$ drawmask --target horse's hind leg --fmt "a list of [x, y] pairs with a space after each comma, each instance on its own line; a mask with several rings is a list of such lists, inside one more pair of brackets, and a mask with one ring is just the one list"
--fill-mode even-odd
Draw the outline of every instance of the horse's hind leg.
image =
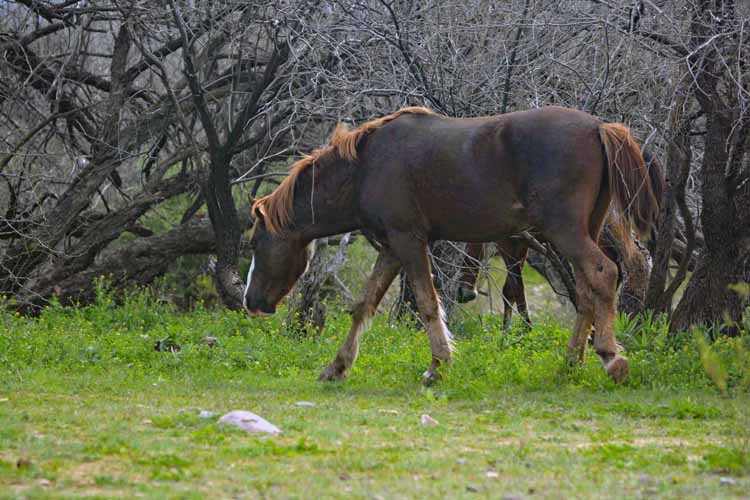
[[476, 288], [481, 264], [485, 252], [483, 243], [467, 243], [465, 253], [463, 265], [463, 271], [459, 279], [459, 285], [457, 293], [457, 301], [460, 303], [466, 303], [475, 300], [477, 296]]
[[509, 238], [497, 242], [498, 252], [502, 257], [505, 262], [507, 273], [502, 292], [504, 304], [504, 313], [503, 330], [506, 331], [510, 328], [513, 309], [515, 307], [526, 323], [527, 327], [531, 326], [530, 318], [527, 311], [524, 284], [522, 276], [522, 272], [528, 252], [528, 245], [523, 241], [518, 238]]
[[362, 300], [353, 307], [352, 314], [352, 324], [349, 335], [339, 350], [336, 357], [326, 368], [317, 380], [324, 381], [341, 380], [357, 358], [360, 338], [362, 334], [367, 328], [383, 296], [399, 271], [400, 262], [384, 248], [379, 254], [372, 272], [366, 285]]
[[628, 361], [618, 353], [621, 349], [616, 341], [614, 333], [615, 304], [618, 270], [616, 265], [594, 244], [591, 248], [591, 257], [584, 267], [587, 279], [594, 293], [595, 302], [594, 311], [594, 324], [595, 328], [594, 341], [594, 347], [610, 377], [617, 383], [623, 382], [628, 375]]
[[576, 323], [568, 347], [568, 359], [570, 364], [581, 363], [584, 361], [585, 348], [590, 335], [591, 329], [594, 319], [594, 300], [593, 293], [590, 286], [587, 281], [583, 268], [575, 265], [574, 270], [576, 282], [576, 298], [577, 310]]
[[582, 232], [578, 238], [568, 232], [563, 238], [559, 236], [553, 241], [562, 254], [572, 262], [576, 274], [578, 306], [579, 308], [574, 335], [570, 345], [569, 355], [581, 357], [590, 328], [592, 315], [595, 328], [594, 347], [607, 372], [614, 381], [619, 383], [625, 380], [628, 370], [627, 360], [618, 353], [620, 349], [615, 340], [614, 330], [615, 301], [617, 278], [617, 266], [601, 250], [588, 234]]
[[433, 283], [428, 256], [426, 240], [421, 240], [410, 233], [389, 234], [389, 242], [393, 251], [398, 257], [405, 272], [412, 285], [420, 315], [425, 327], [430, 342], [432, 354], [432, 362], [430, 367], [423, 376], [426, 383], [431, 383], [438, 379], [438, 369], [441, 363], [450, 363], [452, 354], [451, 336], [445, 323], [437, 294]]

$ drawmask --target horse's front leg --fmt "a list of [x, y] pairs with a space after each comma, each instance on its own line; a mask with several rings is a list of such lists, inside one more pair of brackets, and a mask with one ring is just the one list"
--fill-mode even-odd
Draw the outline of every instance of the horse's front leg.
[[425, 383], [432, 383], [439, 378], [438, 369], [441, 363], [450, 364], [452, 353], [451, 335], [445, 323], [437, 294], [433, 284], [426, 240], [422, 240], [409, 233], [400, 233], [396, 235], [389, 235], [389, 240], [393, 252], [397, 255], [413, 289], [420, 315], [424, 324], [431, 345], [432, 355], [432, 362], [430, 367], [423, 375]]
[[366, 285], [362, 300], [355, 305], [352, 312], [352, 325], [348, 337], [340, 348], [334, 360], [330, 363], [319, 377], [319, 381], [329, 381], [345, 379], [347, 370], [352, 366], [358, 355], [360, 337], [368, 327], [372, 317], [375, 313], [382, 298], [400, 269], [400, 262], [384, 248], [378, 256], [372, 272]]

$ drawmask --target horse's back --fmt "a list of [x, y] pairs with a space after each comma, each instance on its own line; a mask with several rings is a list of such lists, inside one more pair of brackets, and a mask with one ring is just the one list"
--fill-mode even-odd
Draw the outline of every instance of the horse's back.
[[385, 126], [369, 138], [363, 150], [360, 181], [361, 207], [364, 217], [393, 225], [420, 229], [431, 238], [488, 241], [564, 216], [571, 217], [570, 210], [591, 211], [601, 183], [603, 157], [598, 137], [599, 120], [588, 114], [567, 108], [548, 107], [487, 117], [462, 119], [433, 115], [404, 115]]

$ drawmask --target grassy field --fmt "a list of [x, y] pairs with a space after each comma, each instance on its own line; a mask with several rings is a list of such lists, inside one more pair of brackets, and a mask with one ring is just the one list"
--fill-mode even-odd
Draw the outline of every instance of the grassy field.
[[[441, 383], [427, 390], [420, 383], [420, 375], [430, 361], [426, 338], [410, 324], [391, 324], [381, 315], [365, 337], [360, 358], [346, 383], [321, 384], [314, 381], [347, 332], [349, 321], [344, 313], [333, 313], [324, 336], [301, 338], [284, 333], [282, 316], [252, 321], [239, 314], [201, 310], [181, 315], [140, 295], [116, 306], [105, 294], [96, 306], [77, 309], [52, 308], [36, 320], [0, 314], [0, 497], [312, 498], [316, 497], [379, 498], [463, 497], [467, 498], [750, 497], [749, 423], [750, 398], [742, 381], [749, 339], [721, 340], [705, 348], [701, 333], [670, 338], [659, 323], [618, 321], [617, 330], [631, 361], [631, 375], [625, 386], [613, 386], [591, 352], [584, 366], [569, 370], [562, 361], [569, 330], [549, 319], [525, 334], [519, 330], [502, 336], [497, 317], [470, 318], [453, 327], [459, 351]], [[202, 409], [219, 415], [237, 408], [256, 412], [284, 430], [279, 436], [250, 435], [199, 416]], [[180, 352], [158, 352], [153, 347], [157, 341], [180, 344]], [[214, 348], [199, 342], [206, 334], [219, 338]], [[439, 425], [421, 426], [420, 415], [429, 414]], [[313, 407], [296, 406], [299, 401], [313, 402]]]

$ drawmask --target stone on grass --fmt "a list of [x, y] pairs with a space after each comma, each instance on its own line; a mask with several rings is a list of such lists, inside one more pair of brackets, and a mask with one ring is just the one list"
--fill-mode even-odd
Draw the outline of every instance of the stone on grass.
[[389, 409], [378, 409], [378, 411], [379, 413], [395, 415], [399, 415], [399, 413], [397, 410]]
[[282, 431], [277, 427], [261, 417], [251, 412], [239, 410], [235, 410], [224, 415], [219, 419], [219, 422], [233, 425], [251, 433], [266, 433], [277, 434]]
[[9, 401], [9, 398], [0, 398], [0, 403], [4, 403]]
[[720, 477], [719, 482], [723, 485], [729, 485], [729, 486], [738, 484], [736, 483], [738, 482], [734, 479], [726, 477]]
[[210, 336], [204, 336], [204, 337], [200, 339], [200, 343], [207, 345], [209, 347], [214, 347], [218, 344], [218, 340], [216, 337]]
[[306, 401], [299, 401], [294, 403], [295, 406], [304, 407], [315, 407], [316, 405], [314, 403]]
[[438, 425], [438, 421], [432, 418], [432, 417], [427, 414], [422, 414], [420, 419], [421, 425], [426, 426], [436, 426]]
[[218, 414], [217, 413], [206, 410], [201, 410], [199, 414], [199, 418], [204, 419], [209, 419], [214, 417]]
[[497, 478], [499, 477], [499, 473], [495, 471], [491, 470], [489, 470], [485, 472], [485, 476], [488, 478]]
[[654, 478], [646, 474], [642, 474], [639, 478], [639, 483], [643, 485], [651, 485], [655, 484], [655, 482]]

